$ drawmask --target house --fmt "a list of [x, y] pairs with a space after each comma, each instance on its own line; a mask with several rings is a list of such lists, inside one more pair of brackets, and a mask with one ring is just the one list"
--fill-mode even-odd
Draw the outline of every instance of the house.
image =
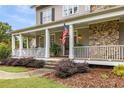
[[[12, 57], [33, 57], [37, 59], [46, 59], [55, 58], [57, 57], [53, 55], [50, 50], [52, 44], [54, 43], [58, 44], [61, 48], [59, 55], [61, 57], [66, 57], [70, 59], [72, 59], [77, 62], [85, 62], [85, 61], [91, 64], [112, 65], [123, 64], [124, 62], [124, 6], [114, 5], [36, 5], [32, 6], [36, 11], [36, 25], [31, 27], [21, 29], [17, 30], [11, 32], [12, 36]], [[64, 22], [66, 24], [69, 32], [65, 46], [62, 45], [60, 40], [61, 34], [63, 31]], [[24, 47], [23, 43], [24, 39], [26, 43]], [[15, 46], [17, 42], [19, 42], [19, 46]], [[14, 39], [18, 37], [18, 41], [14, 41], [17, 39]]]

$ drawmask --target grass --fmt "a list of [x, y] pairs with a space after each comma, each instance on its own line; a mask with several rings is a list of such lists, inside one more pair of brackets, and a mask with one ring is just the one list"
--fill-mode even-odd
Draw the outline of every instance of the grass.
[[56, 82], [52, 80], [47, 79], [42, 77], [32, 77], [30, 78], [15, 79], [9, 79], [5, 80], [4, 78], [4, 80], [0, 79], [0, 88], [65, 88], [68, 86], [65, 86]]
[[23, 67], [19, 67], [7, 66], [0, 66], [0, 70], [8, 72], [15, 72], [15, 73], [28, 71], [28, 68]]

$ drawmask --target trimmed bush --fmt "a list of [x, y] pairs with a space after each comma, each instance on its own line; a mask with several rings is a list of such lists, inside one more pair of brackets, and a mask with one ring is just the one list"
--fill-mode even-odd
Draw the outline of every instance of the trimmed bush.
[[26, 63], [26, 67], [30, 67], [41, 68], [45, 65], [45, 62], [42, 60], [34, 60], [33, 62], [33, 59], [31, 63], [30, 61], [27, 65]]
[[89, 66], [87, 63], [75, 63], [76, 66], [78, 71], [76, 72], [81, 73], [85, 73], [90, 71]]
[[72, 75], [76, 73], [77, 73], [77, 69], [74, 64], [73, 62], [61, 62], [56, 66], [55, 70], [56, 68], [56, 76], [59, 76], [60, 78], [64, 78]]
[[23, 58], [19, 59], [11, 58], [10, 59], [6, 59], [1, 61], [1, 65], [15, 66], [21, 66], [28, 67], [41, 68], [45, 65], [45, 61], [41, 60], [36, 60], [32, 58]]
[[9, 57], [11, 53], [11, 49], [4, 43], [0, 43], [0, 60], [5, 59]]
[[113, 73], [119, 76], [124, 76], [124, 65], [117, 65], [119, 66], [115, 66], [112, 71]]
[[73, 75], [77, 73], [84, 73], [89, 71], [89, 69], [88, 64], [84, 63], [75, 63], [72, 61], [63, 61], [65, 62], [61, 62], [56, 66], [55, 71], [56, 69], [56, 74], [55, 72], [56, 76], [57, 76], [61, 78], [65, 78]]

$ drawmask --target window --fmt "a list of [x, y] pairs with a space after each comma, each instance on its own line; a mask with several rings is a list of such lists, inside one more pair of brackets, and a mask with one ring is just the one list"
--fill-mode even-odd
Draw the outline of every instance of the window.
[[48, 9], [44, 11], [43, 12], [42, 21], [43, 23], [47, 23], [52, 21], [52, 9]]
[[67, 16], [68, 14], [68, 6], [63, 6], [63, 12], [64, 14], [62, 15]]
[[73, 14], [78, 13], [79, 7], [78, 5], [64, 5], [63, 8], [63, 16], [68, 16]]
[[75, 14], [78, 10], [78, 7], [76, 6], [74, 6], [74, 12]]
[[90, 5], [84, 5], [84, 11], [89, 12], [90, 10]]

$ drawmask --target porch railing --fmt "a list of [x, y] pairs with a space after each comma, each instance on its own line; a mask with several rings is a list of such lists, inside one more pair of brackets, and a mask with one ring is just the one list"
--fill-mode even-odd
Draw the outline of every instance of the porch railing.
[[89, 59], [102, 60], [122, 60], [123, 62], [124, 58], [124, 45], [107, 45], [105, 46], [80, 46], [74, 47], [74, 57], [78, 59], [88, 59], [91, 60]]
[[[46, 56], [45, 55], [45, 48], [30, 48], [28, 49], [23, 49], [20, 51], [19, 49], [14, 49], [14, 55], [12, 56], [16, 57], [35, 57], [38, 58]], [[20, 56], [20, 52], [21, 52], [21, 56]]]

